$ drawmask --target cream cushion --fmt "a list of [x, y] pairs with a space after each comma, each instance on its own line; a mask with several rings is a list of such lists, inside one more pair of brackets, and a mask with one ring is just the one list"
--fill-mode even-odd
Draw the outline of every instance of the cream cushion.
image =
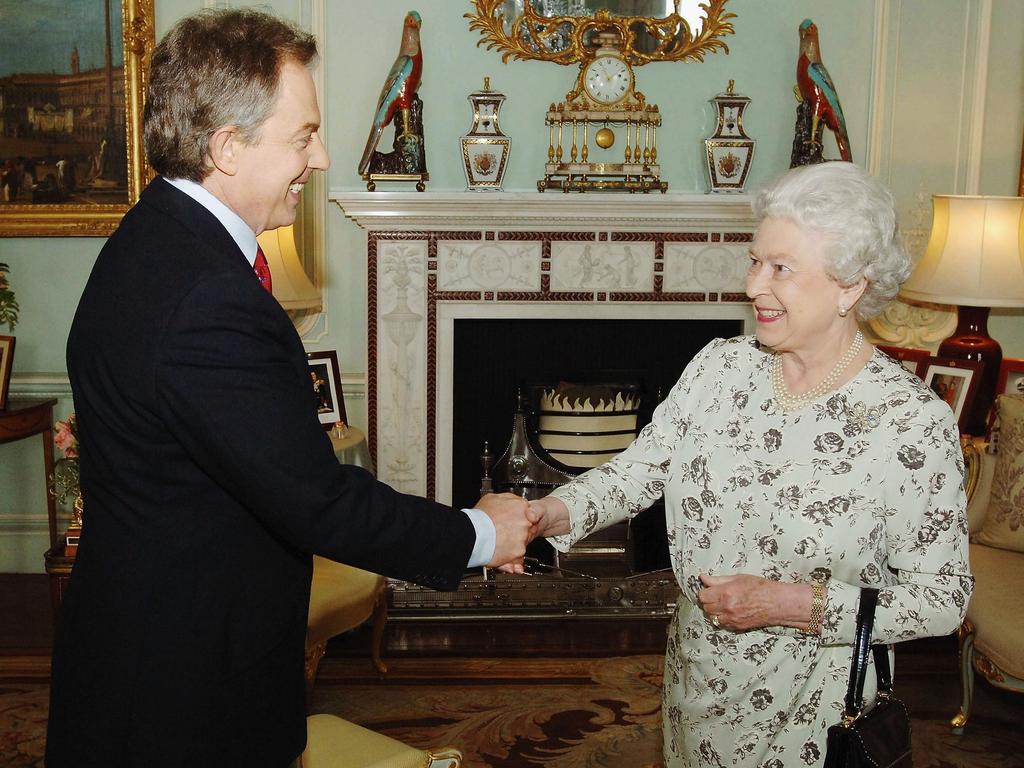
[[372, 615], [378, 597], [385, 587], [385, 577], [367, 571], [315, 556], [307, 628], [307, 646], [315, 645], [360, 625]]
[[1001, 395], [996, 399], [1000, 426], [996, 460], [992, 481], [990, 502], [984, 524], [975, 537], [975, 541], [993, 547], [1024, 553], [1024, 395]]
[[320, 714], [307, 717], [307, 746], [300, 759], [300, 768], [424, 768], [430, 764], [430, 756], [424, 751], [413, 748], [391, 738], [374, 732], [332, 715]]
[[1021, 630], [1021, 601], [1024, 594], [1024, 570], [1020, 554], [1007, 550], [972, 544], [969, 553], [971, 569], [976, 579], [976, 588], [968, 605], [967, 618], [975, 626], [975, 646], [978, 651], [991, 659], [1001, 670], [1014, 676], [1024, 678], [1024, 634]]

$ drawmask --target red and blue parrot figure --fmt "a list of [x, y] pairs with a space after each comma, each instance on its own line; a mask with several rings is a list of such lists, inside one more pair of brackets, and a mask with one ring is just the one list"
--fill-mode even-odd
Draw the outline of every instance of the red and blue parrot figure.
[[817, 134], [819, 122], [823, 121], [833, 133], [842, 159], [847, 162], [852, 160], [846, 123], [834, 84], [821, 59], [817, 26], [809, 19], [805, 19], [799, 27], [800, 45], [797, 67], [797, 85], [794, 89], [799, 100], [808, 102], [811, 107], [812, 120], [810, 136], [813, 142]]
[[420, 83], [423, 64], [422, 51], [420, 45], [419, 32], [422, 22], [419, 12], [409, 11], [405, 18], [399, 53], [392, 66], [380, 94], [371, 130], [358, 169], [360, 175], [366, 174], [372, 157], [385, 127], [391, 123], [397, 111], [401, 110], [403, 126], [401, 135], [407, 135], [409, 131], [409, 112], [415, 95]]

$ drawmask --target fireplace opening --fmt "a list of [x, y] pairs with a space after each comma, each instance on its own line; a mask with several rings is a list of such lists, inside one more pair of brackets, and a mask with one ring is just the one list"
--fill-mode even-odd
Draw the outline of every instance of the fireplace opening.
[[[743, 321], [735, 319], [580, 319], [457, 319], [454, 323], [453, 353], [452, 502], [457, 507], [471, 506], [479, 497], [482, 472], [481, 455], [486, 441], [495, 460], [504, 452], [510, 441], [518, 395], [523, 392], [528, 412], [536, 413], [538, 385], [562, 382], [636, 382], [640, 396], [637, 430], [648, 424], [658, 401], [666, 395], [694, 355], [714, 337], [732, 337], [743, 332]], [[660, 503], [634, 519], [634, 562], [641, 572], [668, 567], [663, 508]], [[530, 554], [550, 564], [550, 546], [541, 541], [532, 544]]]

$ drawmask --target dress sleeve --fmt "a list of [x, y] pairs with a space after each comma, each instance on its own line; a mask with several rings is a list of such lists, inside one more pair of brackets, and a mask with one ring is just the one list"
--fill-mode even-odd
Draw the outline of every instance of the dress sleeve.
[[[873, 634], [874, 643], [890, 643], [954, 632], [963, 619], [974, 583], [968, 564], [968, 527], [966, 513], [966, 496], [963, 489], [964, 462], [953, 417], [945, 403], [932, 398], [909, 415], [897, 421], [895, 436], [888, 457], [879, 513], [884, 516], [884, 541], [877, 550], [879, 562], [866, 563], [861, 573], [863, 583], [880, 585]], [[860, 585], [831, 580], [821, 640], [823, 644], [851, 643], [854, 637]]]
[[553, 491], [551, 495], [563, 501], [570, 511], [570, 533], [548, 539], [555, 548], [564, 553], [574, 543], [596, 531], [634, 516], [650, 506], [662, 496], [669, 471], [671, 455], [676, 443], [685, 436], [690, 424], [693, 398], [701, 392], [703, 373], [718, 356], [714, 352], [725, 342], [719, 339], [711, 342], [692, 359], [667, 397], [655, 410], [650, 424], [643, 428], [634, 442], [609, 462], [588, 471], [568, 484]]

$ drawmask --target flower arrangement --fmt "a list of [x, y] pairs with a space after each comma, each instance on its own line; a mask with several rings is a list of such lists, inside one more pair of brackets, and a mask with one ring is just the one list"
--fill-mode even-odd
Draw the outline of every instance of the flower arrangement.
[[6, 324], [9, 330], [13, 332], [18, 320], [19, 306], [16, 298], [7, 278], [10, 268], [6, 263], [0, 262], [0, 325]]
[[54, 426], [54, 445], [64, 455], [56, 463], [54, 475], [52, 479], [52, 493], [60, 503], [64, 503], [68, 498], [75, 499], [76, 511], [80, 512], [79, 455], [79, 444], [77, 434], [77, 425], [76, 416], [73, 412], [66, 420], [56, 422]]

